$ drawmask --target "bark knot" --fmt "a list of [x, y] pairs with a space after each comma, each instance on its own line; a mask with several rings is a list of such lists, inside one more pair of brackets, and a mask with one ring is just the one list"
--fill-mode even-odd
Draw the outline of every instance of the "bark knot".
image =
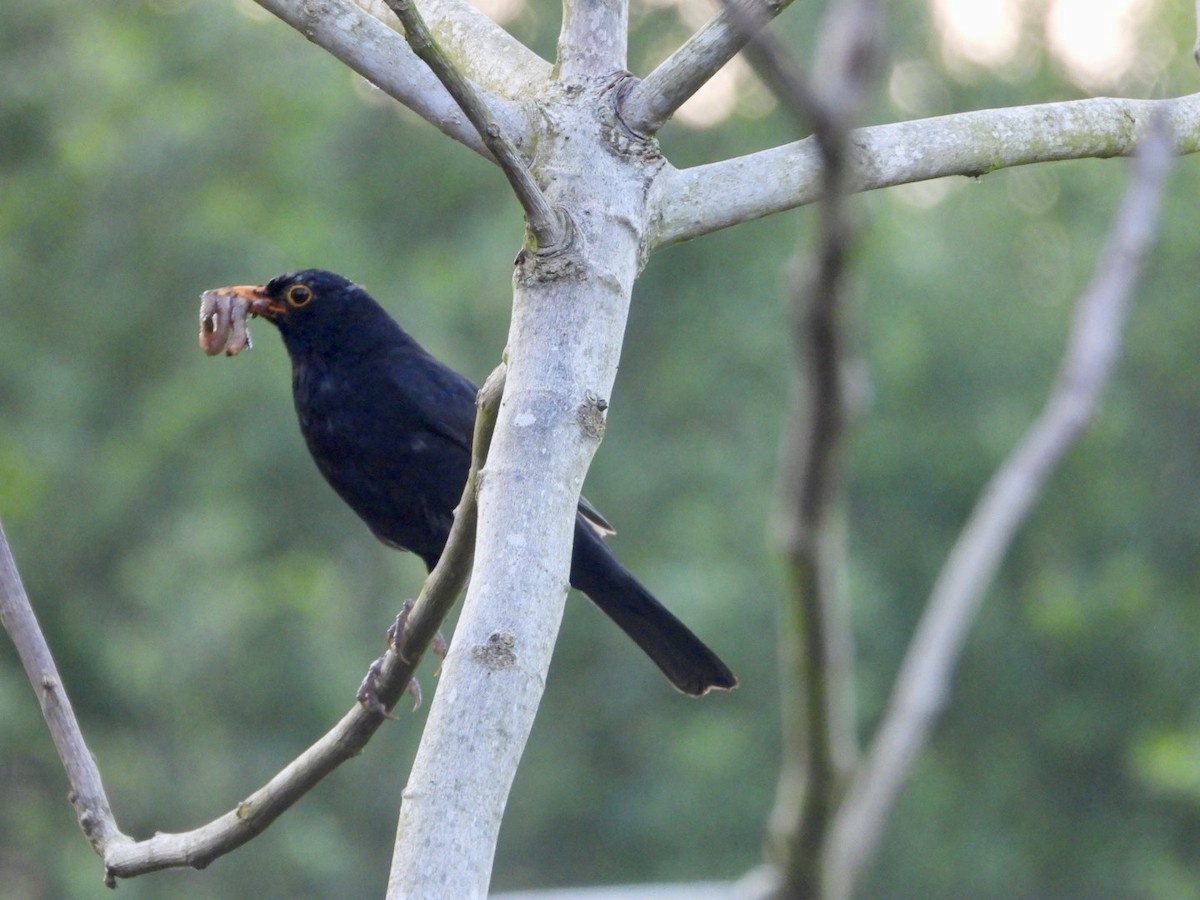
[[471, 653], [472, 659], [487, 669], [498, 670], [510, 667], [516, 664], [518, 658], [513, 650], [516, 644], [516, 636], [506, 631], [494, 632], [489, 636], [486, 643], [478, 645], [472, 648]]
[[660, 162], [663, 157], [658, 141], [654, 136], [641, 134], [626, 124], [621, 112], [625, 98], [638, 82], [638, 78], [627, 72], [621, 72], [602, 90], [602, 104], [598, 107], [602, 132], [608, 147], [618, 157], [640, 160], [644, 162]]
[[584, 402], [577, 408], [577, 420], [584, 435], [591, 440], [599, 441], [603, 435], [606, 423], [605, 412], [608, 408], [608, 401], [593, 391], [588, 390], [585, 394]]

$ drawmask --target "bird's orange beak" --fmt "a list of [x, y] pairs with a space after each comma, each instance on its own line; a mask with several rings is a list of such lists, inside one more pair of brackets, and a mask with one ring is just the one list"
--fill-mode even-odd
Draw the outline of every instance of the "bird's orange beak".
[[265, 286], [238, 285], [218, 289], [212, 293], [231, 295], [241, 297], [248, 301], [247, 311], [253, 315], [259, 315], [268, 318], [273, 318], [286, 310], [286, 305], [282, 302], [272, 298], [266, 293]]

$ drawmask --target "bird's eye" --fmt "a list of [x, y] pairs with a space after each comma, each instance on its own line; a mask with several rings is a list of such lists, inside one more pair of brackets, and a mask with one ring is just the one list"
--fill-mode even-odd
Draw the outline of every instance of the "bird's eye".
[[290, 306], [297, 308], [305, 306], [312, 300], [314, 295], [311, 289], [303, 284], [293, 284], [286, 289], [285, 298]]

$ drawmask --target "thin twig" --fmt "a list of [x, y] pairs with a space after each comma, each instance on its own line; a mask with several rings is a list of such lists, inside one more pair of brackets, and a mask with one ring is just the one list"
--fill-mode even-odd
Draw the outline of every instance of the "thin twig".
[[649, 137], [658, 131], [680, 106], [692, 96], [723, 66], [745, 46], [749, 36], [764, 27], [790, 5], [793, 0], [735, 0], [730, 3], [641, 81], [636, 84], [621, 101], [620, 115], [622, 120], [634, 133]]
[[[797, 63], [792, 52], [779, 38], [765, 27], [768, 22], [760, 8], [725, 0], [722, 11], [746, 42], [746, 54], [758, 74], [781, 102], [784, 112], [792, 118], [800, 132], [811, 131], [814, 139], [830, 156], [837, 156], [839, 147], [844, 141], [842, 122], [851, 120], [852, 116], [841, 117], [831, 103], [818, 90], [806, 71]], [[823, 177], [828, 181], [828, 172]]]
[[[777, 870], [779, 896], [815, 896], [819, 885], [822, 846], [856, 757], [853, 705], [853, 644], [849, 621], [837, 597], [844, 557], [837, 514], [841, 495], [841, 465], [847, 410], [844, 337], [841, 312], [850, 294], [848, 256], [858, 240], [848, 201], [849, 128], [868, 98], [879, 58], [880, 13], [872, 0], [843, 0], [829, 9], [820, 32], [821, 84], [815, 86], [780, 41], [767, 30], [756, 30], [747, 47], [748, 58], [801, 128], [811, 127], [823, 160], [816, 251], [798, 253], [790, 292], [797, 362], [801, 372], [781, 463], [782, 506], [775, 531], [787, 564], [788, 587], [780, 636], [784, 705], [784, 750], [775, 802], [768, 828], [768, 853]], [[728, 6], [736, 25], [750, 29], [740, 7]]]
[[[492, 156], [478, 133], [432, 73], [411, 51], [404, 38], [396, 29], [349, 0], [325, 0], [319, 5], [306, 0], [256, 0], [260, 5], [322, 48], [384, 92], [451, 137], [487, 158]], [[463, 22], [464, 14], [452, 21], [457, 33], [467, 32], [474, 40], [497, 50], [489, 57], [507, 59], [512, 72], [536, 71], [540, 63], [548, 73], [549, 66], [531, 54], [513, 59], [517, 54], [499, 40], [488, 40], [481, 30]], [[492, 92], [486, 100], [509, 134], [521, 138], [526, 127], [517, 104]], [[507, 56], [498, 49], [502, 47], [507, 50]]]
[[223, 816], [193, 831], [176, 834], [160, 833], [138, 842], [119, 831], [101, 783], [99, 772], [77, 724], [47, 646], [25, 594], [3, 532], [0, 527], [0, 621], [13, 638], [30, 679], [38, 691], [46, 718], [72, 787], [71, 797], [83, 829], [104, 862], [106, 883], [175, 866], [201, 868], [256, 836], [341, 763], [358, 755], [404, 693], [425, 652], [469, 578], [474, 549], [478, 473], [485, 460], [504, 387], [503, 363], [488, 379], [479, 395], [470, 471], [443, 556], [426, 581], [398, 639], [397, 653], [389, 648], [373, 684], [379, 704], [371, 709], [358, 703], [340, 722], [271, 780]]
[[386, 0], [388, 6], [399, 18], [414, 53], [426, 63], [465, 113], [502, 169], [525, 212], [527, 223], [538, 249], [545, 251], [560, 247], [569, 239], [565, 220], [558, 215], [535, 181], [528, 167], [476, 88], [452, 63], [437, 44], [412, 0]]
[[1169, 129], [1161, 118], [1153, 122], [1136, 157], [1134, 172], [1092, 280], [1078, 301], [1062, 365], [1043, 411], [982, 493], [943, 567], [905, 657], [879, 730], [835, 822], [827, 854], [827, 896], [836, 900], [851, 896], [875, 850], [897, 796], [949, 695], [953, 670], [985, 593], [1016, 533], [1039, 498], [1049, 475], [1090, 421], [1115, 364], [1127, 309], [1157, 227], [1161, 190], [1170, 161], [1172, 142]]
[[[454, 60], [461, 71], [473, 84], [489, 93], [489, 98], [498, 97], [524, 104], [530, 86], [546, 82], [552, 75], [552, 65], [490, 18], [467, 0], [421, 0], [422, 14], [443, 51]], [[377, 0], [350, 0], [365, 5], [374, 11], [381, 5]], [[402, 33], [389, 16], [387, 20], [400, 37]], [[314, 0], [300, 0], [311, 5]]]

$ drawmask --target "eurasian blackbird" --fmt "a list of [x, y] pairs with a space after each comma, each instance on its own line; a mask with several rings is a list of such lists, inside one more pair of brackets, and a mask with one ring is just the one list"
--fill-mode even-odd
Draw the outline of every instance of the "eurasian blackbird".
[[[476, 386], [426, 352], [363, 288], [334, 273], [311, 269], [279, 276], [262, 286], [236, 286], [220, 291], [248, 299], [247, 310], [270, 320], [280, 332], [292, 364], [294, 402], [302, 433], [319, 471], [384, 544], [416, 553], [431, 570], [441, 555], [468, 472], [475, 411]], [[714, 688], [731, 689], [737, 680], [723, 661], [647, 591], [605, 546], [600, 537], [606, 523], [583, 501], [575, 525], [570, 581], [632, 638], [680, 691], [697, 697]]]

